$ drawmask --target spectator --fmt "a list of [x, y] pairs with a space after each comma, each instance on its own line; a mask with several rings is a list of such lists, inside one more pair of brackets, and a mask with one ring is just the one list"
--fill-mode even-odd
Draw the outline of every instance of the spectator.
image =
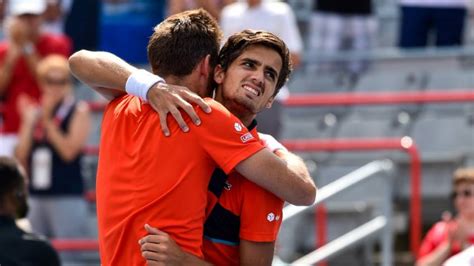
[[[355, 51], [363, 52], [373, 48], [376, 28], [376, 22], [373, 16], [372, 0], [357, 0], [353, 1], [339, 0], [314, 0], [313, 13], [310, 24], [309, 49], [318, 54], [327, 55], [325, 54], [333, 55], [340, 51], [345, 49]], [[343, 73], [348, 73], [351, 81], [355, 82], [359, 74], [364, 71], [367, 65], [364, 61], [359, 60], [355, 60], [347, 64], [342, 65]], [[341, 65], [327, 64], [320, 64], [319, 70], [332, 71], [341, 69]]]
[[17, 107], [17, 100], [20, 95], [25, 95], [37, 101], [40, 97], [40, 92], [35, 75], [36, 65], [39, 59], [49, 54], [58, 53], [68, 57], [71, 49], [71, 42], [64, 36], [55, 36], [48, 34], [42, 34], [40, 31], [42, 21], [41, 16], [45, 9], [45, 2], [41, 0], [32, 1], [24, 0], [9, 0], [10, 14], [7, 23], [6, 32], [7, 38], [4, 42], [0, 43], [0, 98], [4, 106], [3, 113], [3, 134], [0, 134], [0, 154], [12, 155], [14, 147], [17, 141], [17, 135], [20, 123], [20, 119]]
[[[284, 2], [276, 1], [250, 0], [238, 2], [229, 5], [224, 8], [221, 14], [221, 22], [220, 22], [225, 39], [237, 32], [247, 29], [263, 30], [271, 32], [281, 38], [287, 45], [290, 51], [293, 67], [295, 68], [299, 65], [302, 48], [302, 42], [294, 14], [290, 6]], [[284, 86], [274, 102], [272, 108], [262, 111], [257, 117], [260, 132], [270, 134], [276, 138], [280, 138], [282, 114], [282, 106], [281, 101], [287, 98], [289, 94], [288, 88]]]
[[46, 0], [46, 8], [43, 14], [44, 24], [43, 22], [42, 28], [43, 32], [46, 32], [54, 34], [64, 34], [64, 26], [66, 18], [68, 15], [74, 0]]
[[76, 102], [73, 97], [72, 84], [66, 57], [51, 54], [38, 63], [37, 75], [42, 92], [41, 107], [37, 106], [26, 98], [20, 98], [20, 104], [22, 111], [22, 121], [16, 153], [17, 157], [28, 166], [31, 178], [30, 187], [31, 196], [30, 200], [31, 210], [29, 218], [34, 231], [53, 238], [82, 238], [88, 234], [87, 218], [88, 214], [86, 203], [83, 198], [83, 182], [80, 166], [82, 155], [82, 150], [86, 142], [91, 124], [91, 120], [88, 105], [83, 102]]
[[236, 1], [234, 0], [168, 0], [168, 15], [172, 15], [180, 12], [192, 9], [202, 8], [209, 12], [212, 16], [218, 20], [220, 19], [220, 13], [223, 7]]
[[416, 263], [417, 266], [432, 265], [440, 265], [448, 259], [465, 249], [474, 243], [474, 168], [465, 168], [456, 170], [453, 176], [453, 195], [454, 205], [457, 212], [453, 219], [449, 213], [443, 214], [443, 221], [437, 223], [430, 229], [421, 245], [418, 259]]
[[50, 266], [60, 265], [57, 253], [47, 242], [37, 236], [22, 230], [15, 224], [15, 219], [24, 218], [28, 211], [27, 194], [28, 196], [27, 185], [27, 181], [23, 172], [15, 161], [9, 157], [0, 156], [0, 253], [0, 265], [27, 265]]
[[400, 8], [401, 18], [400, 22], [399, 45], [402, 48], [409, 48], [424, 47], [430, 45], [430, 39], [434, 40], [432, 44], [439, 47], [444, 46], [460, 46], [462, 43], [468, 1], [464, 0], [400, 0]]

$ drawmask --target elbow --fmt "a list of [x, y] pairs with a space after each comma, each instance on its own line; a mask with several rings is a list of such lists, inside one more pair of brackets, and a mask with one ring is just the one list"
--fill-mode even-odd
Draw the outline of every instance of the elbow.
[[310, 206], [314, 204], [315, 203], [317, 190], [316, 186], [314, 184], [310, 184], [306, 190], [303, 197], [301, 205], [304, 206]]
[[71, 55], [68, 60], [70, 69], [73, 74], [77, 74], [78, 71], [80, 71], [82, 63], [83, 60], [89, 56], [87, 55], [91, 52], [90, 51], [84, 50], [80, 50]]
[[310, 206], [314, 204], [315, 202], [317, 190], [316, 186], [312, 183], [308, 183], [310, 184], [305, 184], [305, 187], [299, 191], [298, 191], [297, 195], [298, 195], [296, 199], [292, 202], [288, 202], [290, 203], [297, 206]]

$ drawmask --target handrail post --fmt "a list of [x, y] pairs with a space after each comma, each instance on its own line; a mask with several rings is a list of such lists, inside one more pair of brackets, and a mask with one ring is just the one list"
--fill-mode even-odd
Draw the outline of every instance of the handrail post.
[[413, 256], [416, 256], [420, 246], [421, 238], [421, 179], [422, 173], [421, 160], [419, 152], [417, 147], [410, 137], [404, 137], [401, 141], [402, 147], [407, 150], [408, 154], [409, 154], [411, 163], [410, 164], [411, 188], [410, 209], [411, 224], [410, 241], [410, 248]]
[[393, 265], [393, 256], [392, 252], [393, 248], [393, 214], [392, 200], [393, 196], [393, 192], [394, 174], [393, 167], [387, 167], [387, 170], [383, 172], [383, 177], [385, 181], [383, 183], [385, 187], [384, 189], [385, 193], [384, 201], [382, 206], [383, 210], [383, 213], [387, 220], [387, 223], [384, 228], [382, 232], [381, 246], [382, 250], [382, 256], [383, 260], [382, 265], [385, 266], [389, 266]]

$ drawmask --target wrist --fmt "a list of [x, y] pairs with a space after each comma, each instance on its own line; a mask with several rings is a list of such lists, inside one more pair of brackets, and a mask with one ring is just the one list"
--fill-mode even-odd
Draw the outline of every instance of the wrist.
[[165, 83], [164, 79], [147, 71], [142, 69], [138, 69], [131, 74], [127, 80], [126, 84], [125, 89], [128, 94], [136, 96], [140, 98], [145, 101], [147, 101], [147, 94], [150, 88], [151, 88], [156, 84], [160, 82]]

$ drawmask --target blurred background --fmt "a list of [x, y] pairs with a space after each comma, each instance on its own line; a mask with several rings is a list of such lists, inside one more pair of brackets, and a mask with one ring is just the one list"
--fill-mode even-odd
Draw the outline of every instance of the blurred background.
[[[40, 54], [57, 53], [68, 55], [81, 49], [109, 51], [141, 68], [147, 68], [146, 47], [154, 26], [170, 14], [198, 7], [204, 7], [219, 20], [226, 36], [247, 27], [271, 30], [287, 42], [292, 53], [295, 69], [275, 111], [261, 115], [261, 129], [275, 136], [292, 151], [304, 158], [319, 189], [316, 205], [306, 209], [286, 207], [276, 252], [275, 264], [366, 265], [414, 265], [424, 235], [441, 217], [443, 211], [459, 212], [451, 196], [453, 189], [453, 174], [457, 168], [474, 167], [474, 0], [312, 0], [264, 1], [200, 0], [48, 0], [37, 26], [12, 26], [13, 18], [25, 14], [12, 12], [13, 0], [0, 0], [0, 62], [3, 71], [0, 77], [0, 153], [13, 156], [21, 126], [23, 94], [29, 95], [34, 101], [39, 99], [41, 91], [27, 86], [39, 87], [33, 76], [24, 86], [22, 72], [27, 70], [28, 60], [18, 69], [11, 70], [14, 56], [9, 50], [29, 35], [48, 36], [41, 45], [33, 42]], [[90, 107], [91, 128], [79, 162], [83, 187], [78, 193], [86, 206], [87, 233], [77, 236], [49, 234], [54, 247], [60, 252], [64, 265], [99, 265], [96, 237], [94, 190], [101, 117], [105, 100], [77, 81], [71, 82], [75, 99], [87, 102]], [[28, 55], [31, 42], [23, 40], [22, 52]], [[63, 209], [61, 215], [68, 216], [75, 209]], [[28, 0], [26, 5], [35, 5], [37, 0]], [[38, 26], [37, 33], [26, 28]], [[467, 197], [474, 207], [474, 196]], [[41, 37], [30, 38], [34, 42]]]

